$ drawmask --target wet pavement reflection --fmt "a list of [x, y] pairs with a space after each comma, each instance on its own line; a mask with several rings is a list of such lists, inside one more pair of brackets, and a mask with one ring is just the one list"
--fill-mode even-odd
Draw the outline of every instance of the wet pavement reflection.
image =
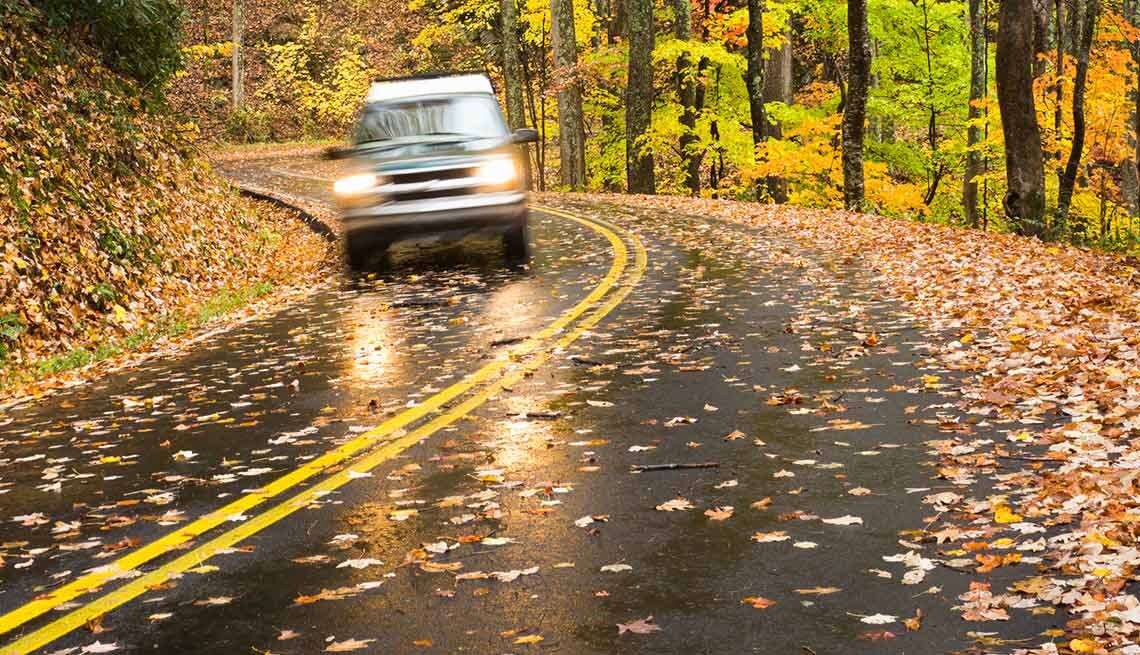
[[[105, 616], [97, 628], [71, 633], [43, 651], [112, 643], [122, 650], [173, 653], [272, 652], [667, 653], [951, 653], [976, 648], [992, 624], [966, 624], [948, 610], [966, 590], [958, 572], [907, 554], [933, 511], [921, 498], [954, 486], [938, 477], [927, 441], [941, 439], [955, 407], [938, 382], [953, 377], [932, 360], [925, 330], [896, 302], [878, 296], [873, 272], [798, 249], [779, 235], [687, 217], [565, 201], [564, 207], [616, 223], [642, 237], [650, 256], [646, 277], [613, 314], [534, 373], [436, 435], [235, 547]], [[0, 426], [0, 499], [4, 506], [0, 607], [6, 611], [307, 460], [456, 381], [510, 342], [538, 331], [589, 292], [610, 265], [612, 253], [602, 236], [561, 217], [534, 213], [535, 261], [523, 272], [504, 268], [493, 241], [401, 248], [391, 270], [331, 282], [302, 303], [204, 342], [188, 357], [148, 365], [7, 415]], [[275, 160], [245, 164], [260, 181], [321, 201], [327, 163]], [[1062, 619], [1025, 610], [1001, 627], [1003, 634], [1032, 639]], [[701, 463], [716, 467], [632, 472], [633, 466]], [[922, 628], [911, 633], [901, 622], [920, 610]], [[996, 590], [1014, 573], [1000, 568], [991, 575]], [[983, 652], [1009, 652], [1016, 644], [984, 646]]]

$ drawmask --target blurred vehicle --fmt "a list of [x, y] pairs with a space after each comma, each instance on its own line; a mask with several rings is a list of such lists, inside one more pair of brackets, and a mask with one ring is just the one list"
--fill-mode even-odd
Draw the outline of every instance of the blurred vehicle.
[[488, 78], [481, 74], [457, 74], [393, 79], [373, 83], [352, 136], [351, 147], [330, 150], [331, 157], [352, 159], [357, 165], [356, 173], [335, 182], [334, 190], [345, 235], [345, 248], [350, 265], [358, 269], [385, 252], [394, 241], [412, 238], [459, 238], [475, 232], [501, 233], [507, 257], [515, 262], [528, 257], [527, 237], [529, 168], [522, 144], [537, 141], [537, 131], [527, 128], [510, 133]]

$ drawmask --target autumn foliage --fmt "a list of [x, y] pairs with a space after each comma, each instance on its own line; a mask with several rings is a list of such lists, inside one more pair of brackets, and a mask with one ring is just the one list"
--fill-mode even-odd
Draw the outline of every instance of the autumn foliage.
[[91, 48], [45, 29], [38, 13], [23, 4], [0, 15], [0, 362], [8, 367], [47, 354], [90, 345], [106, 337], [145, 328], [151, 320], [201, 299], [240, 277], [246, 283], [281, 280], [285, 272], [311, 268], [320, 246], [301, 224], [278, 212], [264, 210], [221, 181], [192, 144], [193, 130], [143, 108], [138, 83], [107, 70]]

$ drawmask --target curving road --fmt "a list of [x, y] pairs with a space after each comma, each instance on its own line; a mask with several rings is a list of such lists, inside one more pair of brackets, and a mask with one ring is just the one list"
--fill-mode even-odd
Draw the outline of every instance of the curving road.
[[[993, 624], [966, 624], [950, 611], [966, 581], [950, 568], [899, 560], [934, 513], [921, 497], [953, 488], [930, 464], [929, 440], [942, 439], [954, 398], [930, 380], [953, 377], [931, 361], [926, 335], [900, 304], [879, 296], [873, 272], [799, 248], [781, 235], [689, 217], [553, 197], [533, 213], [534, 262], [523, 272], [504, 268], [496, 241], [400, 247], [392, 271], [330, 280], [299, 303], [203, 340], [183, 358], [152, 362], [0, 416], [0, 652], [361, 653], [948, 653], [968, 650]], [[325, 204], [334, 164], [297, 157], [267, 157], [229, 166], [233, 178], [317, 205]], [[1033, 637], [1063, 619], [1022, 611], [1000, 629], [1006, 637]], [[632, 472], [631, 465], [706, 464], [719, 466]], [[995, 590], [1023, 567], [1004, 567], [991, 573]], [[923, 612], [922, 629], [910, 633], [900, 621]]]

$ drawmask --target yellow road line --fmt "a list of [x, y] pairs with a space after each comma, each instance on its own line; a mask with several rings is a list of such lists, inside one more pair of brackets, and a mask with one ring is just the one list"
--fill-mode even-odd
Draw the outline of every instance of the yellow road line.
[[[125, 603], [143, 593], [151, 586], [165, 581], [169, 575], [195, 567], [218, 552], [260, 531], [310, 503], [321, 495], [339, 487], [351, 480], [346, 469], [216, 537], [205, 544], [42, 627], [4, 647], [0, 653], [28, 653], [82, 626], [89, 620]], [[251, 494], [116, 561], [116, 571], [89, 574], [54, 592], [50, 598], [32, 601], [0, 618], [0, 633], [7, 632], [56, 606], [105, 584], [115, 573], [133, 568], [164, 553], [174, 544], [180, 544], [223, 522], [232, 512], [228, 508], [253, 498], [248, 507], [257, 505], [374, 443], [380, 431], [400, 418], [401, 414], [311, 463], [339, 452], [351, 443], [359, 441], [362, 445], [319, 468], [309, 469], [307, 465], [275, 481], [271, 487], [304, 471], [308, 472], [270, 494], [268, 486], [259, 494]], [[372, 453], [350, 463], [352, 471], [364, 472], [379, 465], [478, 407], [504, 388], [516, 383], [545, 363], [554, 351], [573, 342], [615, 308], [644, 274], [647, 262], [645, 250], [637, 236], [626, 233], [635, 247], [635, 266], [632, 274], [613, 297], [552, 344], [471, 397], [420, 427], [383, 445]], [[495, 373], [505, 369], [510, 359], [536, 350], [540, 342], [553, 335], [583, 313], [615, 283], [625, 269], [628, 249], [614, 231], [621, 229], [598, 219], [585, 219], [555, 210], [544, 209], [547, 213], [574, 220], [604, 234], [615, 249], [615, 261], [603, 280], [588, 297], [501, 361], [487, 365], [473, 374], [473, 378], [493, 368]], [[424, 405], [466, 383], [460, 382], [432, 397]], [[141, 562], [133, 562], [144, 549], [149, 551]], [[389, 427], [384, 435], [398, 429]], [[476, 385], [473, 381], [465, 391]]]

